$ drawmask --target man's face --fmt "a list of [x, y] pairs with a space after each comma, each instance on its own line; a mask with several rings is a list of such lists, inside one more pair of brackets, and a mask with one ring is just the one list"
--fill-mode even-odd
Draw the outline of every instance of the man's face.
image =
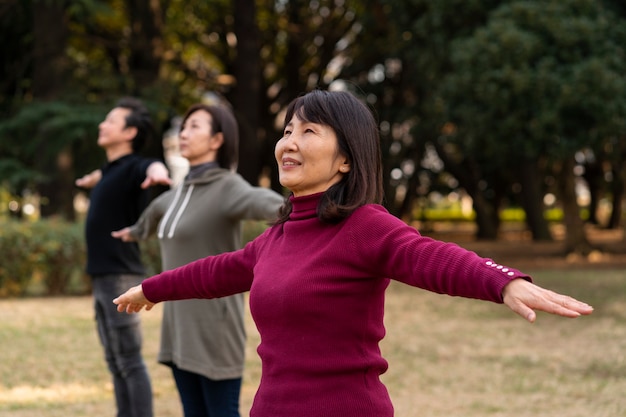
[[111, 110], [103, 121], [99, 125], [98, 145], [103, 148], [109, 148], [121, 145], [127, 145], [131, 143], [136, 134], [136, 127], [126, 127], [126, 117], [130, 114], [130, 110], [120, 107], [116, 107]]

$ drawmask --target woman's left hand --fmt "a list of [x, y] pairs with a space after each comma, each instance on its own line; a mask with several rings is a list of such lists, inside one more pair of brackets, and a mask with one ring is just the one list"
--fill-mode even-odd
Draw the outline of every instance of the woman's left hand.
[[593, 311], [593, 307], [585, 303], [568, 296], [556, 293], [538, 286], [530, 282], [523, 279], [514, 279], [505, 286], [503, 290], [503, 301], [509, 308], [532, 323], [536, 320], [536, 315], [535, 310], [541, 311], [566, 317], [575, 318], [581, 315], [590, 315]]

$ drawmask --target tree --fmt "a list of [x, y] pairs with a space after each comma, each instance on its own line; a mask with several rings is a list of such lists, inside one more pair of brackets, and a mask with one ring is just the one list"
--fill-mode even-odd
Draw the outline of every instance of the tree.
[[[456, 72], [445, 78], [444, 90], [451, 120], [457, 128], [447, 139], [458, 146], [470, 144], [470, 154], [485, 153], [498, 161], [498, 173], [523, 173], [516, 176], [522, 187], [527, 215], [536, 222], [540, 220], [542, 192], [533, 186], [537, 180], [551, 173], [541, 166], [557, 168], [567, 234], [564, 250], [588, 253], [591, 248], [585, 237], [574, 191], [573, 166], [574, 152], [586, 146], [596, 147], [605, 138], [624, 132], [624, 74], [623, 50], [612, 24], [614, 17], [592, 0], [562, 0], [557, 1], [515, 1], [503, 5], [490, 14], [488, 23], [469, 37], [456, 42], [452, 50]], [[527, 178], [534, 172], [540, 172], [539, 177]]]
[[[498, 5], [500, 1], [477, 1], [446, 0], [435, 2], [422, 0], [372, 2], [360, 18], [360, 23], [364, 29], [350, 48], [350, 63], [341, 74], [357, 83], [361, 89], [368, 92], [368, 99], [379, 114], [385, 167], [386, 203], [391, 212], [406, 219], [411, 218], [414, 202], [419, 197], [425, 197], [433, 190], [450, 190], [461, 186], [472, 196], [477, 217], [478, 237], [495, 238], [497, 230], [497, 215], [492, 202], [496, 195], [483, 187], [485, 172], [479, 161], [461, 152], [453, 152], [439, 140], [449, 126], [438, 86], [445, 75], [453, 70], [449, 59], [451, 42], [456, 38], [469, 35], [486, 21], [488, 12]], [[428, 149], [435, 149], [444, 163], [444, 167], [427, 162]]]
[[[7, 109], [11, 117], [0, 122], [0, 131], [3, 135], [0, 169], [9, 181], [4, 183], [17, 195], [25, 188], [36, 189], [41, 195], [41, 215], [46, 216], [58, 214], [71, 219], [74, 215], [73, 198], [76, 191], [73, 184], [77, 171], [80, 175], [86, 171], [81, 162], [94, 160], [91, 146], [83, 146], [87, 140], [95, 145], [97, 125], [106, 112], [98, 103], [110, 103], [110, 97], [130, 94], [142, 96], [151, 102], [159, 73], [162, 48], [159, 42], [162, 16], [159, 3], [145, 0], [126, 0], [129, 30], [109, 31], [110, 16], [115, 16], [117, 1], [105, 2], [74, 0], [32, 0], [15, 7], [18, 23], [24, 24], [18, 44], [21, 49], [20, 73], [5, 69], [8, 81], [2, 91], [2, 106]], [[3, 33], [17, 32], [16, 24], [5, 14], [5, 9], [0, 9]], [[163, 155], [160, 141], [152, 144], [154, 154]], [[11, 57], [15, 51], [10, 47], [7, 52]], [[75, 169], [77, 160], [81, 170]], [[82, 156], [83, 148], [89, 152]], [[111, 89], [120, 79], [124, 80]], [[108, 73], [102, 69], [114, 69]], [[105, 36], [114, 32], [114, 37]]]

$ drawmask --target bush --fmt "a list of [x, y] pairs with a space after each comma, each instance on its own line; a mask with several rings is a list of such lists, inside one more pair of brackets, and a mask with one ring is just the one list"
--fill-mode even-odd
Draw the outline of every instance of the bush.
[[31, 295], [55, 295], [87, 292], [90, 288], [89, 280], [84, 272], [85, 262], [85, 250], [82, 224], [72, 223], [56, 220], [45, 220], [33, 222], [24, 222], [13, 220], [4, 220], [0, 232], [0, 249], [4, 259], [0, 266], [0, 297]]
[[160, 251], [160, 246], [157, 238], [151, 237], [150, 239], [143, 241], [139, 242], [141, 253], [143, 263], [146, 269], [147, 276], [155, 275], [162, 271], [162, 267]]
[[[9, 297], [31, 295], [68, 295], [89, 293], [91, 289], [90, 277], [85, 273], [86, 255], [83, 223], [72, 223], [59, 220], [43, 220], [32, 222], [13, 220], [2, 220], [0, 231], [0, 251], [3, 255], [3, 260], [0, 264], [0, 297]], [[155, 237], [140, 243], [142, 258], [149, 276], [161, 272], [161, 260], [159, 244]], [[243, 242], [245, 243], [253, 239], [267, 228], [267, 222], [247, 221], [243, 223]]]

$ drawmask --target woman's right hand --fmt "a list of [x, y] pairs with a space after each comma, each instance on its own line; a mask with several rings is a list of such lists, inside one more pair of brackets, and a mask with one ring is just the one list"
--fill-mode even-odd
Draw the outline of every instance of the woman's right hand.
[[151, 310], [155, 303], [150, 302], [144, 295], [141, 284], [131, 288], [113, 300], [113, 303], [117, 305], [118, 312], [134, 313], [138, 313], [145, 307], [147, 311]]

